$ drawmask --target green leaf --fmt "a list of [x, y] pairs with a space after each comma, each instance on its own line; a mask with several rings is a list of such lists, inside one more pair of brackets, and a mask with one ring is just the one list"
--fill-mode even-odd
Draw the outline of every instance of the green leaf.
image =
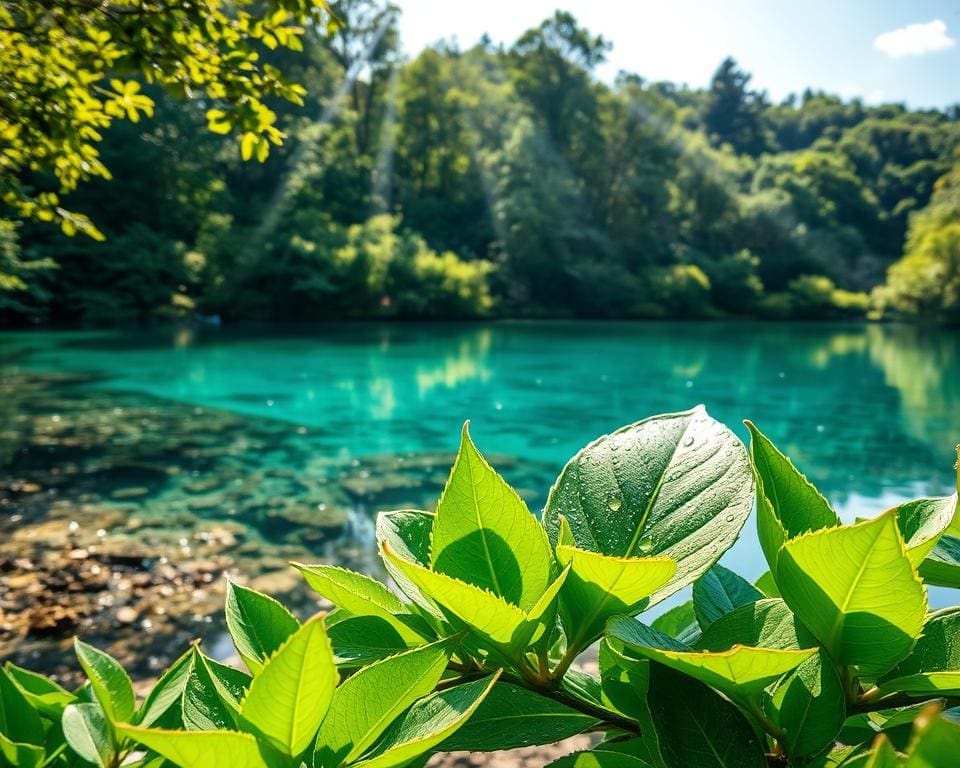
[[345, 681], [335, 692], [329, 710], [319, 730], [314, 765], [334, 768], [352, 762], [371, 747], [393, 720], [419, 699], [429, 694], [442, 677], [454, 646], [450, 638], [379, 661], [362, 669]]
[[622, 652], [635, 653], [669, 667], [710, 685], [731, 698], [747, 700], [759, 694], [762, 689], [816, 653], [816, 649], [787, 650], [736, 645], [725, 651], [696, 651], [632, 619], [619, 617], [610, 620], [607, 629], [607, 638], [613, 648]]
[[903, 760], [898, 754], [888, 739], [880, 734], [868, 750], [861, 750], [841, 761], [827, 764], [833, 766], [839, 765], [845, 768], [896, 768], [904, 764]]
[[368, 664], [403, 651], [411, 646], [399, 633], [393, 624], [377, 616], [350, 616], [327, 628], [327, 633], [334, 651], [334, 658], [338, 667], [350, 669]]
[[240, 586], [228, 580], [226, 602], [226, 619], [227, 627], [238, 653], [252, 673], [256, 673], [263, 667], [264, 663], [299, 627], [299, 623], [284, 606], [272, 598], [248, 588]]
[[18, 667], [8, 661], [3, 667], [29, 703], [41, 714], [53, 720], [59, 720], [65, 707], [76, 700], [75, 696], [48, 678], [28, 670]]
[[118, 662], [105, 653], [75, 638], [74, 645], [77, 657], [91, 684], [92, 690], [104, 713], [110, 722], [129, 722], [134, 716], [136, 709], [135, 693], [130, 678]]
[[821, 642], [837, 664], [859, 667], [864, 674], [883, 674], [909, 653], [922, 627], [926, 612], [926, 593], [908, 558], [893, 515], [888, 513], [867, 522], [812, 532], [787, 542], [779, 555], [778, 582], [787, 603], [801, 621]]
[[785, 650], [798, 650], [815, 646], [817, 642], [813, 635], [796, 621], [796, 617], [782, 599], [768, 598], [740, 607], [711, 624], [695, 644], [698, 650], [723, 651], [737, 644]]
[[6, 761], [6, 764], [18, 768], [39, 768], [44, 764], [46, 757], [46, 750], [40, 746], [15, 742], [0, 731], [0, 761]]
[[605, 750], [601, 745], [589, 751], [570, 754], [550, 763], [548, 768], [653, 768], [649, 763], [631, 755], [615, 751]]
[[557, 701], [511, 683], [497, 683], [465, 724], [452, 736], [439, 745], [439, 751], [487, 751], [513, 749], [534, 745], [548, 744], [568, 738], [595, 726], [600, 722], [595, 718], [571, 708]]
[[691, 411], [654, 417], [623, 428], [588, 445], [571, 459], [550, 491], [544, 512], [544, 523], [553, 542], [558, 540], [561, 515], [567, 519], [578, 547], [612, 556], [666, 555], [678, 563], [673, 579], [650, 598], [650, 606], [696, 580], [734, 543], [752, 507], [752, 476], [744, 448], [735, 435], [699, 407]]
[[762, 549], [776, 577], [776, 566], [778, 554], [783, 542], [801, 535], [806, 532], [837, 525], [841, 522], [826, 500], [815, 487], [771, 441], [751, 421], [744, 421], [751, 435], [750, 454], [756, 479], [757, 497], [758, 532]]
[[62, 724], [65, 739], [73, 751], [86, 761], [93, 763], [100, 768], [110, 768], [114, 767], [115, 748], [110, 724], [99, 705], [95, 703], [75, 703], [67, 706], [63, 713]]
[[656, 618], [651, 622], [651, 626], [658, 631], [668, 635], [679, 641], [692, 646], [700, 636], [701, 630], [696, 617], [693, 601], [689, 600], [672, 608]]
[[915, 567], [919, 567], [935, 547], [941, 536], [951, 524], [957, 509], [957, 494], [948, 497], [915, 499], [901, 504], [893, 509], [910, 559]]
[[924, 625], [922, 633], [911, 653], [882, 679], [878, 683], [877, 690], [868, 692], [869, 698], [878, 699], [890, 694], [903, 693], [913, 696], [960, 696], [960, 608], [954, 608], [931, 615]]
[[926, 583], [933, 585], [957, 589], [960, 588], [960, 538], [945, 534], [940, 538], [928, 557], [920, 564], [919, 573]]
[[255, 676], [248, 689], [240, 710], [241, 717], [280, 750], [291, 756], [297, 756], [307, 748], [316, 733], [332, 699], [338, 676], [331, 648], [323, 626], [322, 617], [317, 616], [305, 623], [284, 643]]
[[376, 616], [390, 624], [399, 635], [410, 645], [422, 644], [429, 631], [425, 625], [422, 632], [415, 631], [398, 618], [396, 614], [408, 614], [407, 606], [383, 584], [367, 576], [335, 566], [325, 565], [305, 565], [295, 563], [291, 564], [300, 571], [309, 585], [317, 592], [343, 610], [356, 616]]
[[233, 729], [239, 722], [240, 704], [252, 679], [243, 672], [214, 661], [196, 650], [193, 663], [185, 688], [182, 703], [182, 716], [185, 727], [189, 730], [206, 730]]
[[648, 697], [652, 721], [659, 739], [659, 748], [666, 768], [766, 768], [767, 762], [764, 747], [750, 725], [736, 708], [704, 685], [691, 678], [665, 667], [654, 664], [650, 666], [650, 680]]
[[693, 603], [698, 623], [703, 631], [716, 620], [737, 608], [763, 598], [763, 594], [752, 585], [737, 574], [719, 565], [715, 565], [698, 579], [693, 585]]
[[[376, 531], [378, 545], [388, 544], [395, 553], [404, 560], [428, 567], [430, 562], [430, 540], [434, 517], [433, 513], [416, 510], [402, 510], [380, 513], [377, 518]], [[419, 607], [436, 618], [443, 618], [431, 601], [424, 597], [402, 572], [389, 561], [383, 560], [386, 570], [399, 589]]]
[[294, 562], [293, 567], [300, 571], [309, 585], [322, 596], [349, 613], [356, 615], [392, 615], [406, 611], [404, 603], [383, 584], [365, 575], [332, 565], [305, 565]]
[[[607, 619], [618, 614], [634, 615], [646, 607], [649, 597], [671, 579], [676, 570], [676, 563], [667, 557], [634, 558], [616, 557], [588, 551], [560, 543], [556, 549], [557, 560], [564, 566], [569, 564], [571, 569], [561, 590], [561, 611], [568, 634], [568, 646], [582, 648], [596, 640], [602, 633]], [[561, 526], [567, 526], [566, 521], [561, 519]]]
[[756, 580], [755, 585], [766, 597], [774, 598], [778, 598], [782, 596], [771, 571], [768, 570]]
[[790, 759], [798, 761], [818, 754], [835, 742], [846, 718], [846, 701], [843, 686], [837, 671], [830, 660], [822, 653], [818, 653], [813, 657], [803, 662], [785, 678], [776, 685], [769, 697], [764, 700], [763, 707], [773, 724], [782, 730], [777, 739]]
[[122, 725], [117, 728], [122, 734], [154, 751], [181, 768], [268, 768], [255, 739], [251, 734], [228, 731], [177, 731]]
[[444, 574], [435, 572], [421, 565], [403, 560], [393, 551], [388, 543], [383, 543], [382, 548], [384, 559], [398, 569], [411, 584], [441, 607], [453, 617], [469, 627], [487, 641], [504, 649], [514, 649], [518, 651], [527, 644], [527, 639], [532, 633], [528, 625], [528, 617], [523, 611], [494, 594], [481, 588]]
[[470, 438], [467, 423], [463, 427], [460, 449], [437, 508], [432, 530], [430, 565], [432, 569], [487, 590], [527, 612], [535, 605], [552, 580], [553, 558], [545, 531], [516, 492], [493, 469], [476, 449]]
[[254, 152], [258, 145], [259, 139], [255, 133], [249, 131], [242, 134], [240, 141], [241, 156], [242, 160], [247, 161], [253, 157]]
[[6, 669], [0, 669], [0, 732], [9, 738], [13, 742], [38, 745], [43, 744], [44, 734], [43, 725], [39, 714], [20, 689]]
[[[138, 724], [148, 727], [156, 723], [173, 708], [179, 709], [183, 693], [193, 666], [194, 652], [192, 648], [185, 653], [168, 668], [154, 686], [138, 712], [136, 720]], [[179, 725], [179, 723], [163, 723], [167, 725]]]
[[390, 726], [383, 737], [370, 753], [354, 765], [358, 768], [392, 768], [406, 765], [419, 756], [426, 753], [451, 736], [470, 718], [484, 698], [489, 693], [499, 676], [499, 672], [488, 677], [439, 691], [419, 701]]
[[909, 750], [909, 756], [903, 764], [906, 768], [943, 768], [956, 765], [957, 756], [960, 752], [960, 726], [934, 714], [918, 720], [917, 734]]

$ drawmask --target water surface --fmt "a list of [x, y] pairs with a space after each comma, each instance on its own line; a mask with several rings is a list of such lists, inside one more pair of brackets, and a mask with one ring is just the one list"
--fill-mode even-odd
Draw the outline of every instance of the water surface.
[[[880, 512], [903, 498], [949, 493], [953, 487], [953, 446], [960, 438], [960, 340], [953, 331], [867, 325], [580, 323], [470, 325], [352, 325], [290, 330], [176, 330], [149, 334], [106, 332], [33, 332], [0, 334], [0, 380], [6, 392], [0, 407], [0, 457], [7, 482], [42, 474], [40, 483], [61, 499], [123, 505], [124, 515], [141, 508], [178, 526], [184, 514], [230, 516], [244, 523], [256, 516], [257, 537], [282, 547], [303, 546], [316, 556], [375, 571], [368, 520], [378, 507], [429, 503], [437, 494], [465, 418], [480, 449], [492, 455], [535, 510], [564, 462], [587, 442], [628, 422], [701, 404], [745, 438], [741, 421], [749, 417], [805, 470], [846, 520]], [[300, 525], [328, 507], [349, 509], [348, 543], [337, 548]], [[765, 570], [752, 524], [724, 561], [750, 577]], [[252, 563], [267, 550], [250, 545], [241, 554]], [[56, 430], [72, 418], [70, 432]]]

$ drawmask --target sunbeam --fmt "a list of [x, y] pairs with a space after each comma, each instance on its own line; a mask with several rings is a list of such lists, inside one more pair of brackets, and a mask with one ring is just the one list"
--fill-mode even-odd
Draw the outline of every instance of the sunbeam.
[[371, 175], [371, 215], [389, 212], [392, 202], [392, 186], [393, 162], [395, 146], [395, 132], [397, 108], [397, 94], [400, 68], [394, 67], [391, 72], [388, 84], [386, 109], [381, 127], [377, 159]]
[[373, 53], [394, 19], [391, 14], [385, 14], [381, 20], [362, 54], [346, 73], [343, 80], [312, 125], [303, 132], [299, 145], [292, 154], [287, 164], [287, 172], [265, 209], [259, 226], [250, 242], [250, 250], [259, 249], [267, 237], [273, 232], [283, 213], [286, 205], [316, 173], [298, 173], [305, 157], [316, 147], [323, 135], [324, 129], [328, 127], [341, 111], [348, 93], [370, 62]]

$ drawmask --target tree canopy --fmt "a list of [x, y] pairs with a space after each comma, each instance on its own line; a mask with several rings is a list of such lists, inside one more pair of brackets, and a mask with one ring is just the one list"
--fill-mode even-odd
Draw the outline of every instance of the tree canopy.
[[[394, 7], [379, 0], [342, 0], [330, 6], [343, 24], [328, 34], [315, 18], [302, 24], [288, 2], [278, 25], [302, 29], [274, 48], [252, 35], [242, 45], [254, 59], [255, 71], [299, 84], [307, 93], [287, 100], [281, 92], [255, 99], [275, 116], [264, 129], [286, 136], [281, 146], [242, 123], [247, 97], [212, 99], [200, 85], [192, 98], [138, 68], [136, 95], [151, 99], [153, 115], [113, 121], [94, 145], [113, 180], [93, 178], [56, 202], [79, 215], [89, 215], [106, 236], [106, 242], [66, 237], [35, 218], [0, 229], [0, 271], [8, 275], [0, 312], [5, 320], [82, 323], [145, 321], [196, 312], [232, 320], [319, 320], [358, 317], [864, 317], [867, 313], [952, 315], [944, 309], [927, 310], [946, 295], [939, 276], [929, 284], [929, 301], [897, 301], [882, 289], [889, 270], [904, 254], [924, 249], [927, 263], [947, 264], [948, 233], [937, 238], [917, 234], [926, 226], [948, 230], [942, 210], [953, 186], [942, 179], [954, 167], [960, 145], [960, 110], [912, 110], [896, 103], [873, 106], [810, 90], [776, 103], [750, 88], [750, 77], [731, 59], [721, 63], [709, 88], [693, 89], [622, 72], [611, 84], [594, 72], [610, 48], [567, 13], [556, 13], [509, 45], [437, 43], [411, 58], [403, 58]], [[23, 168], [3, 176], [15, 194], [39, 195], [45, 175]], [[208, 130], [233, 130], [249, 154], [273, 147], [263, 163], [244, 164], [236, 148]], [[890, 270], [891, 286], [907, 267]]]
[[277, 114], [266, 102], [277, 97], [303, 105], [304, 87], [286, 78], [279, 68], [262, 60], [260, 50], [282, 47], [301, 51], [305, 25], [327, 24], [326, 3], [311, 0], [142, 0], [2, 0], [0, 10], [0, 199], [23, 217], [58, 222], [68, 236], [80, 230], [100, 240], [103, 236], [90, 217], [63, 208], [62, 195], [74, 190], [79, 182], [93, 177], [112, 178], [98, 147], [114, 120], [125, 119], [135, 123], [154, 114], [155, 100], [143, 87], [156, 84], [176, 95], [205, 103], [208, 128], [217, 134], [238, 133], [243, 158], [267, 159], [271, 144], [279, 145], [285, 134], [276, 126]]

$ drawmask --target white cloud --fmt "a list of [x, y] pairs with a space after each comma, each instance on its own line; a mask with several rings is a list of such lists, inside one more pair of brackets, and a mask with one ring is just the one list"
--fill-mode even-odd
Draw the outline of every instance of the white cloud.
[[955, 40], [947, 34], [947, 25], [941, 20], [937, 19], [926, 23], [915, 23], [881, 34], [874, 39], [874, 48], [892, 58], [900, 58], [906, 56], [918, 56], [951, 48], [955, 44]]

